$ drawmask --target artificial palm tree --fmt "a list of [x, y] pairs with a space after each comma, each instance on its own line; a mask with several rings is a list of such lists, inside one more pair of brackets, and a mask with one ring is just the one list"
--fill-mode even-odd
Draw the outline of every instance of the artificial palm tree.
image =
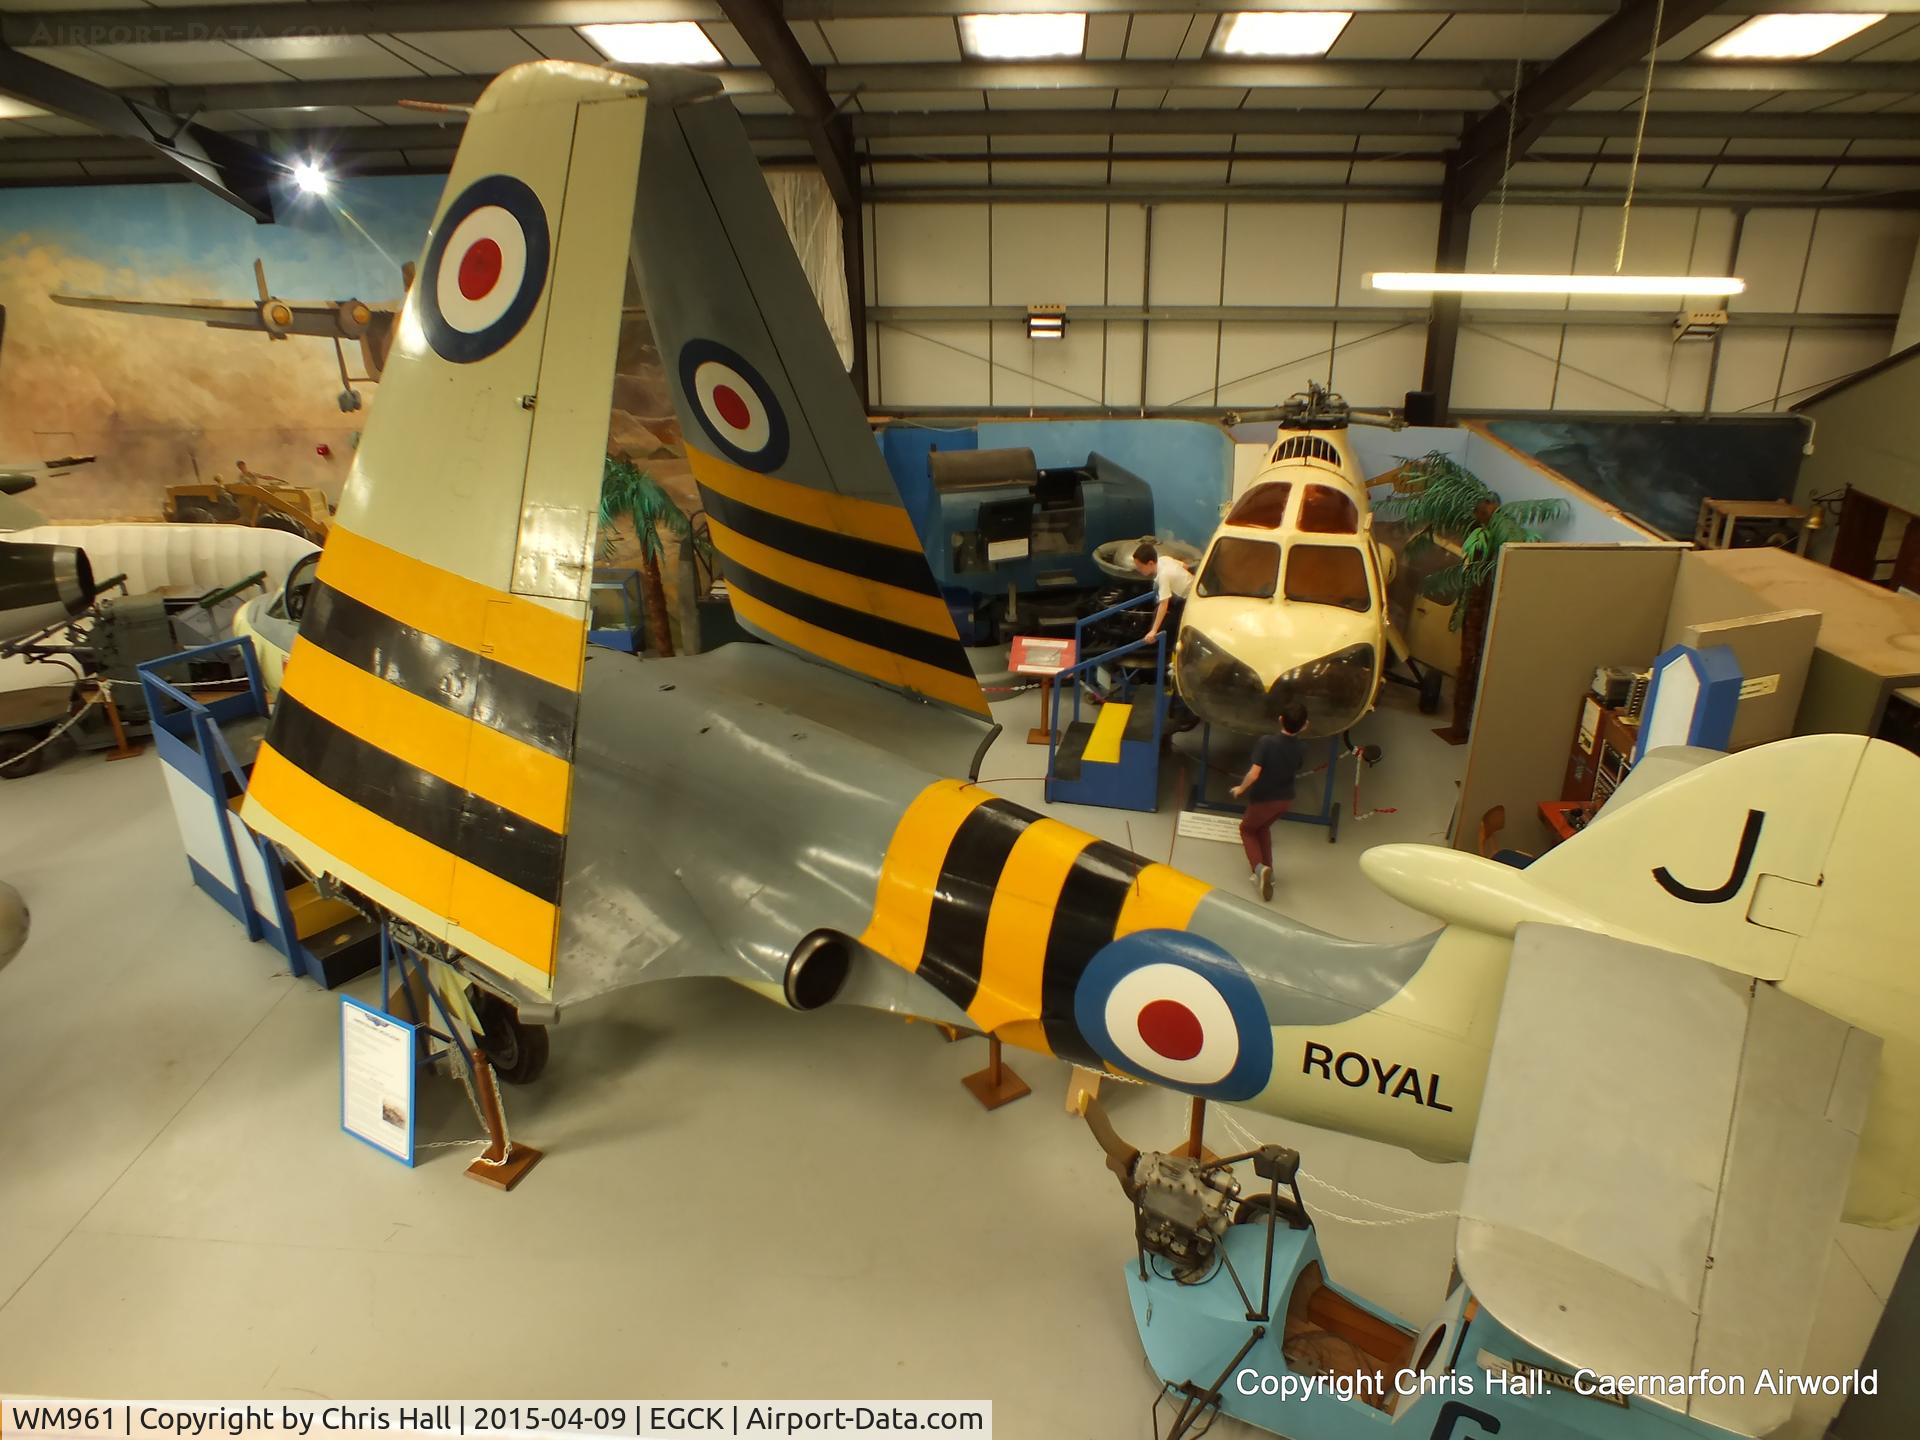
[[665, 545], [661, 535], [662, 528], [681, 539], [690, 533], [690, 520], [654, 477], [624, 457], [607, 456], [604, 463], [599, 516], [601, 526], [612, 527], [622, 516], [630, 520], [638, 542], [645, 581], [645, 601], [649, 623], [659, 653], [665, 657], [674, 655], [662, 574]]
[[1565, 517], [1569, 507], [1558, 499], [1505, 502], [1472, 472], [1447, 455], [1436, 451], [1416, 459], [1404, 459], [1394, 478], [1395, 492], [1377, 507], [1380, 518], [1410, 527], [1403, 554], [1409, 560], [1444, 541], [1455, 559], [1426, 577], [1421, 591], [1440, 603], [1454, 605], [1450, 628], [1461, 633], [1461, 663], [1455, 682], [1452, 723], [1436, 732], [1456, 745], [1469, 735], [1493, 584], [1503, 546], [1541, 540], [1538, 528]]

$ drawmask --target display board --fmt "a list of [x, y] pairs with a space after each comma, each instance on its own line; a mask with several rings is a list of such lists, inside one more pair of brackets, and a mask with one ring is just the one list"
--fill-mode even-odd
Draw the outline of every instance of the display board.
[[1647, 667], [1660, 650], [1683, 545], [1656, 541], [1640, 545], [1520, 545], [1503, 551], [1488, 629], [1471, 742], [1454, 835], [1455, 848], [1474, 850], [1481, 818], [1494, 806], [1504, 806], [1507, 823], [1499, 838], [1500, 847], [1538, 854], [1550, 838], [1538, 812], [1539, 802], [1559, 799], [1581, 705], [1599, 666]]
[[346, 996], [341, 996], [341, 1125], [345, 1132], [410, 1167], [414, 1164], [415, 1134], [416, 1026]]

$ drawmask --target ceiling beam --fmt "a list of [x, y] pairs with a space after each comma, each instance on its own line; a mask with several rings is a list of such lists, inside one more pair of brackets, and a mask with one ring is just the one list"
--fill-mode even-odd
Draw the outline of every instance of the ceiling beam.
[[[1522, 155], [1578, 100], [1605, 87], [1661, 43], [1717, 9], [1719, 0], [1628, 0], [1622, 9], [1533, 75], [1525, 78], [1507, 100], [1479, 117], [1467, 129], [1448, 171], [1447, 206], [1465, 213], [1491, 194], [1505, 175], [1509, 155]], [[1845, 65], [1768, 67], [1772, 69], [1845, 69]], [[1670, 85], [1672, 70], [1704, 67], [1663, 67]], [[1656, 88], [1662, 72], [1656, 70]]]
[[175, 172], [264, 224], [274, 220], [274, 185], [287, 171], [264, 153], [230, 135], [195, 124], [193, 120], [99, 86], [65, 71], [0, 45], [0, 92], [136, 145], [145, 158], [161, 160]]
[[723, 11], [754, 55], [771, 86], [792, 108], [838, 207], [844, 214], [859, 207], [859, 179], [850, 133], [818, 71], [813, 67], [776, 7], [767, 0], [720, 0]]
[[[793, 49], [790, 55], [774, 55], [774, 68], [716, 71], [727, 94], [781, 94], [801, 117], [826, 123], [837, 113], [833, 96], [964, 91], [1234, 89], [1309, 91], [1329, 88], [1500, 93], [1512, 82], [1510, 62], [1386, 61], [1240, 63], [1219, 61], [835, 65], [815, 70], [783, 24], [775, 19]], [[130, 88], [120, 93], [187, 114], [276, 110], [321, 106], [391, 105], [405, 99], [450, 103], [473, 102], [492, 75], [413, 75], [347, 79], [285, 80]], [[1679, 64], [1662, 67], [1656, 75], [1655, 92], [1911, 93], [1920, 91], [1920, 62], [1859, 62], [1818, 64]], [[1522, 125], [1535, 128], [1569, 107], [1576, 96], [1613, 85], [1638, 91], [1639, 79], [1621, 73], [1635, 58], [1618, 61], [1610, 50], [1606, 64], [1582, 68], [1583, 87], [1574, 92], [1561, 82], [1549, 90], [1547, 77], [1564, 62], [1531, 71], [1521, 87]], [[1502, 105], [1480, 116], [1472, 143], [1491, 145], [1488, 158], [1497, 161], [1507, 133]], [[1177, 112], [1142, 112], [1185, 124]], [[1675, 5], [1710, 6], [1710, 0], [1674, 0]], [[762, 0], [727, 0], [730, 5], [758, 4]], [[752, 27], [735, 21], [744, 38]]]
[[[15, 11], [0, 17], [0, 41], [16, 47], [242, 40], [443, 31], [470, 31], [650, 20], [717, 20], [724, 17], [718, 0], [474, 0], [456, 5], [437, 0], [314, 0], [304, 4], [256, 3]], [[1615, 0], [1343, 0], [1340, 7], [1352, 12], [1398, 14], [1615, 14]], [[783, 13], [788, 22], [897, 17], [951, 17], [953, 0], [784, 0]], [[1243, 10], [1313, 10], [1326, 8], [1328, 0], [1075, 0], [1075, 8], [1092, 13], [1167, 13], [1208, 15]], [[1920, 0], [1793, 0], [1796, 12], [1920, 14]], [[969, 0], [969, 8], [987, 13], [1058, 9], [1062, 0]], [[1767, 13], [1779, 0], [1729, 0], [1718, 9], [1728, 15]]]

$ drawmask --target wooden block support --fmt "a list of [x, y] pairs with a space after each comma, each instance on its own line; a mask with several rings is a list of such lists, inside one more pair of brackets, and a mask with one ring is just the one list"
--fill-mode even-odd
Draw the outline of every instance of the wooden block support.
[[488, 1058], [476, 1049], [473, 1053], [474, 1083], [490, 1136], [490, 1143], [481, 1157], [468, 1166], [466, 1175], [503, 1191], [512, 1190], [543, 1157], [544, 1153], [528, 1145], [513, 1143], [507, 1135], [497, 1079]]
[[1066, 1093], [1065, 1108], [1069, 1115], [1084, 1116], [1089, 1102], [1098, 1099], [1102, 1078], [1101, 1073], [1075, 1064], [1071, 1069]]
[[1030, 1093], [1030, 1088], [1024, 1080], [1002, 1062], [1002, 1043], [996, 1036], [989, 1036], [989, 1064], [984, 1070], [963, 1077], [963, 1083], [985, 1109], [992, 1110]]

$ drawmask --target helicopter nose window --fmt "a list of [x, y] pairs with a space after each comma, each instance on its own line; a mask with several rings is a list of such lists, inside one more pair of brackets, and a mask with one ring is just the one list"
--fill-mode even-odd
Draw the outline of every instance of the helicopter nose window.
[[1232, 596], [1269, 599], [1276, 591], [1281, 554], [1280, 545], [1270, 542], [1227, 536], [1217, 541], [1197, 582], [1197, 592], [1200, 597]]
[[1291, 492], [1291, 482], [1270, 482], [1257, 484], [1244, 493], [1231, 509], [1226, 519], [1227, 524], [1273, 529], [1281, 525]]
[[1337, 606], [1364, 613], [1372, 607], [1365, 565], [1359, 549], [1349, 546], [1301, 544], [1292, 545], [1288, 558], [1285, 594], [1289, 601]]
[[1340, 490], [1329, 486], [1314, 484], [1306, 487], [1297, 527], [1302, 532], [1328, 534], [1356, 534], [1359, 527], [1358, 509], [1352, 497]]

